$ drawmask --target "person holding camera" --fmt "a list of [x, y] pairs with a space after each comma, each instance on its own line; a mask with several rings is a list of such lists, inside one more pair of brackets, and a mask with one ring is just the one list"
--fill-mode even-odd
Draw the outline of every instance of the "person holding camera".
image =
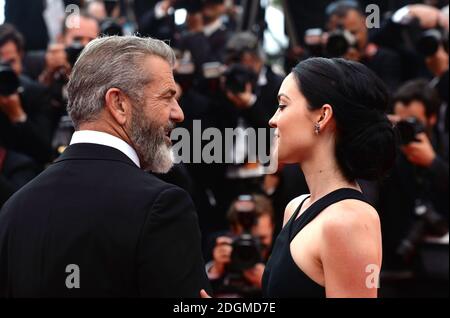
[[[46, 51], [29, 52], [24, 59], [25, 69], [26, 73], [31, 77], [37, 80], [48, 89], [50, 96], [50, 115], [49, 113], [51, 135], [54, 136], [52, 143], [53, 148], [61, 146], [60, 150], [54, 149], [53, 152], [60, 153], [68, 144], [70, 140], [70, 136], [73, 132], [73, 127], [66, 124], [70, 121], [66, 115], [67, 94], [66, 88], [72, 68], [81, 52], [88, 43], [100, 35], [100, 31], [99, 24], [96, 19], [84, 13], [68, 15], [63, 24], [62, 32], [57, 43], [50, 44]], [[65, 136], [65, 126], [68, 126], [69, 133]]]
[[47, 163], [50, 159], [51, 152], [50, 143], [51, 136], [49, 114], [49, 99], [45, 88], [40, 85], [21, 73], [23, 69], [22, 59], [24, 52], [24, 40], [20, 33], [11, 25], [7, 24], [0, 25], [0, 58], [1, 62], [0, 71], [0, 143], [8, 149], [23, 153], [31, 157], [36, 161], [42, 164]]
[[48, 48], [45, 54], [45, 65], [43, 70], [41, 70], [39, 77], [40, 82], [48, 86], [52, 85], [56, 82], [61, 80], [67, 83], [71, 69], [79, 54], [86, 45], [97, 37], [100, 33], [99, 25], [96, 19], [86, 14], [81, 14], [79, 15], [71, 15], [66, 18], [64, 22], [63, 31], [59, 43], [51, 44]]
[[176, 26], [174, 19], [174, 8], [177, 7], [180, 2], [185, 2], [187, 1], [167, 0], [160, 1], [158, 0], [147, 1], [149, 0], [135, 0], [134, 5], [135, 13], [137, 21], [139, 33], [145, 36], [149, 36], [164, 40], [174, 40]]
[[257, 37], [249, 32], [243, 32], [235, 35], [229, 40], [226, 47], [227, 55], [227, 62], [230, 68], [225, 73], [225, 96], [232, 107], [227, 107], [225, 116], [229, 118], [233, 122], [227, 123], [226, 127], [237, 127], [237, 117], [243, 117], [249, 126], [255, 128], [267, 128], [269, 120], [275, 110], [275, 106], [277, 101], [277, 94], [283, 80], [283, 77], [275, 72], [270, 65], [266, 64], [265, 57]]
[[271, 201], [263, 195], [254, 195], [250, 196], [241, 196], [233, 202], [228, 212], [227, 217], [231, 227], [229, 233], [217, 237], [212, 253], [212, 261], [206, 265], [208, 276], [214, 288], [216, 295], [224, 297], [231, 294], [236, 294], [240, 296], [256, 296], [261, 294], [261, 289], [262, 277], [269, 254], [272, 246], [274, 225], [274, 214]]
[[341, 0], [333, 3], [328, 6], [326, 12], [328, 17], [327, 28], [329, 32], [326, 47], [326, 52], [328, 57], [342, 57], [363, 63], [375, 72], [385, 83], [390, 90], [394, 91], [400, 86], [402, 79], [401, 61], [399, 55], [394, 51], [382, 46], [370, 42], [368, 27], [366, 23], [366, 16], [360, 5], [355, 1]]
[[442, 236], [448, 232], [448, 227], [444, 225], [448, 220], [449, 205], [448, 201], [449, 191], [448, 139], [442, 139], [437, 126], [439, 118], [440, 99], [434, 88], [425, 80], [416, 80], [407, 83], [398, 90], [394, 97], [394, 114], [391, 118], [396, 124], [401, 136], [400, 155], [390, 176], [381, 186], [379, 208], [382, 213], [386, 269], [393, 270], [402, 270], [406, 268], [410, 268], [415, 258], [419, 246], [427, 235]]
[[[188, 32], [182, 35], [178, 44], [180, 51], [189, 51], [192, 56], [192, 60], [195, 66], [195, 73], [202, 78], [205, 76], [204, 71], [205, 64], [211, 62], [216, 62], [223, 63], [225, 59], [226, 45], [231, 35], [231, 33], [224, 23], [222, 18], [226, 12], [225, 0], [206, 0], [201, 2], [200, 7], [195, 7], [192, 13], [192, 19], [188, 26]], [[194, 13], [199, 11], [200, 14]]]

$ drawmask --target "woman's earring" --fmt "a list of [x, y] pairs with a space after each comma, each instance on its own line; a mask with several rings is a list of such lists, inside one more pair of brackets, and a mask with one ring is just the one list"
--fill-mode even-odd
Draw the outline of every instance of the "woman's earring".
[[319, 123], [316, 123], [314, 127], [315, 134], [318, 135], [320, 134], [320, 131], [321, 127]]

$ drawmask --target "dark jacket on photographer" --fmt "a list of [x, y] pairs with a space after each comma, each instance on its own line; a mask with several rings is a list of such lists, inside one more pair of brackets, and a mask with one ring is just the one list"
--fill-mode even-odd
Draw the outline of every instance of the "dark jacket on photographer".
[[418, 78], [429, 78], [431, 75], [426, 66], [423, 56], [417, 51], [416, 42], [422, 31], [419, 21], [412, 21], [409, 25], [405, 25], [394, 22], [392, 17], [383, 21], [381, 28], [376, 28], [372, 29], [370, 34], [371, 42], [394, 51], [399, 54], [401, 58], [400, 65], [401, 67], [402, 81], [406, 81]]
[[[51, 136], [55, 132], [62, 116], [66, 115], [67, 99], [65, 92], [65, 88], [67, 84], [68, 80], [66, 75], [57, 74], [55, 80], [51, 84], [46, 86], [49, 98], [49, 107], [48, 107], [50, 123], [50, 130]], [[46, 65], [46, 51], [34, 51], [32, 52], [28, 52], [24, 57], [23, 61], [24, 69], [24, 73], [29, 77], [35, 81], [39, 81], [40, 76], [44, 72]]]
[[439, 134], [434, 131], [432, 141], [433, 146], [438, 155], [429, 169], [418, 167], [409, 162], [403, 153], [399, 153], [397, 162], [388, 179], [385, 180], [380, 188], [380, 193], [379, 208], [381, 220], [383, 236], [384, 264], [385, 269], [399, 269], [404, 265], [400, 259], [397, 253], [398, 248], [403, 240], [408, 236], [414, 223], [419, 219], [415, 214], [416, 202], [417, 198], [426, 203], [430, 203], [434, 209], [443, 219], [448, 221], [449, 205], [448, 199], [449, 193], [449, 173], [448, 154], [442, 153], [442, 142], [439, 138]]
[[178, 48], [182, 51], [188, 51], [191, 53], [193, 62], [196, 70], [196, 74], [201, 77], [203, 76], [203, 66], [205, 63], [214, 62], [224, 63], [226, 51], [226, 45], [232, 33], [222, 24], [217, 24], [211, 27], [211, 33], [206, 31], [204, 32], [187, 33], [182, 36], [177, 45]]
[[402, 84], [402, 62], [400, 56], [394, 51], [388, 48], [380, 47], [373, 44], [369, 44], [366, 50], [366, 54], [361, 62], [367, 66], [379, 76], [387, 86], [392, 93]]
[[171, 42], [174, 40], [175, 32], [176, 27], [173, 14], [169, 15], [161, 14], [156, 6], [159, 1], [151, 0], [153, 1], [144, 1], [138, 0], [134, 2], [135, 12], [137, 20], [139, 33], [143, 36], [150, 36], [158, 39], [165, 40], [170, 40]]
[[51, 160], [51, 138], [49, 114], [49, 97], [46, 89], [25, 76], [19, 76], [20, 83], [23, 90], [20, 94], [20, 98], [23, 109], [27, 116], [26, 122], [20, 123], [11, 123], [5, 114], [0, 111], [0, 143], [12, 150], [23, 153], [31, 157], [37, 162], [44, 164]]

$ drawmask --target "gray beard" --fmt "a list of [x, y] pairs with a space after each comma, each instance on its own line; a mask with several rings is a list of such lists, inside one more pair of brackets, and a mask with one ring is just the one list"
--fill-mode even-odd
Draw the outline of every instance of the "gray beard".
[[136, 151], [137, 152], [141, 162], [141, 166], [144, 170], [159, 174], [165, 174], [170, 171], [174, 164], [174, 157], [171, 145], [168, 145], [166, 141], [166, 128], [172, 129], [176, 127], [172, 121], [168, 127], [159, 127], [152, 121], [148, 121], [146, 117], [142, 111], [137, 111], [137, 106], [133, 112], [131, 126], [131, 133], [130, 137]]

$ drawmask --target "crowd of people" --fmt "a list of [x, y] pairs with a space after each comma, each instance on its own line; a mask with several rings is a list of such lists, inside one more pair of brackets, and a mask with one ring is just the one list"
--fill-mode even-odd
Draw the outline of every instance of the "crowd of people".
[[[136, 0], [44, 1], [6, 0], [4, 24], [0, 28], [0, 207], [19, 189], [34, 178], [65, 151], [75, 129], [67, 111], [67, 86], [73, 66], [84, 47], [99, 36], [137, 34], [167, 41], [176, 52], [177, 62], [174, 71], [177, 88], [177, 98], [184, 112], [184, 122], [179, 125], [191, 132], [195, 129], [194, 122], [200, 119], [203, 129], [218, 128], [223, 132], [228, 128], [266, 128], [264, 134], [270, 135], [269, 122], [278, 107], [278, 94], [283, 79], [299, 61], [314, 57], [340, 57], [365, 64], [384, 81], [391, 95], [389, 117], [399, 133], [398, 156], [395, 166], [387, 178], [376, 182], [358, 180], [365, 194], [380, 213], [383, 236], [382, 296], [448, 295], [448, 150], [448, 39], [449, 25], [448, 1], [389, 1], [380, 1], [380, 26], [369, 28], [365, 1], [316, 1], [308, 6], [305, 1], [282, 1], [290, 44], [280, 56], [268, 56], [263, 49], [265, 22], [264, 6], [248, 1], [202, 0]], [[297, 165], [282, 165], [275, 174], [260, 173], [259, 163], [234, 164], [180, 163], [168, 173], [157, 177], [184, 189], [192, 196], [198, 215], [203, 238], [203, 254], [207, 261], [206, 271], [218, 295], [251, 297], [259, 295], [264, 267], [270, 255], [273, 240], [281, 230], [286, 205], [300, 194], [309, 193], [305, 178]], [[175, 14], [180, 8], [186, 11], [184, 24], [175, 23]], [[231, 150], [235, 156], [242, 150], [237, 138]]]

